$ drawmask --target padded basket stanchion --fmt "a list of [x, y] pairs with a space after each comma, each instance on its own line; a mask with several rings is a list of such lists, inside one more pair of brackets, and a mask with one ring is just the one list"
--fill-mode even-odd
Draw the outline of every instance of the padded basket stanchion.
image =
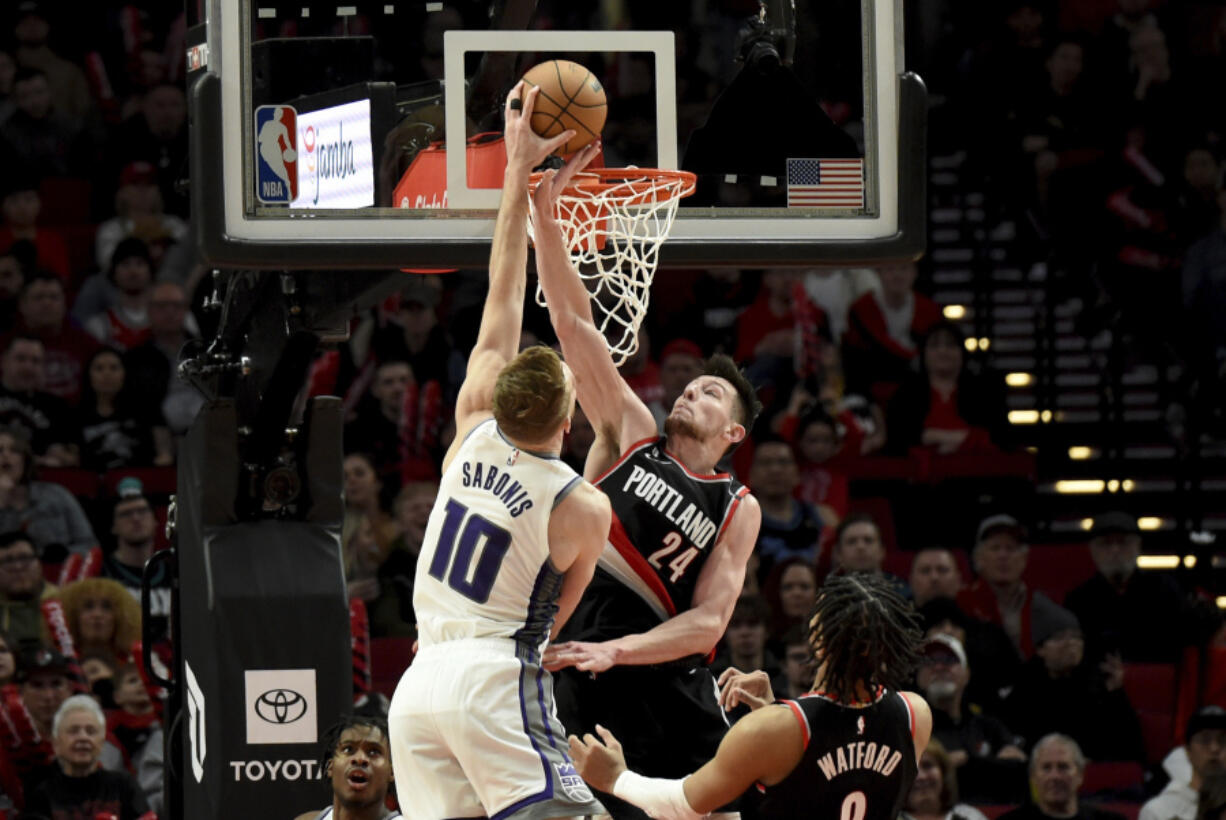
[[[590, 290], [596, 323], [604, 335], [616, 365], [620, 365], [637, 350], [638, 329], [647, 311], [651, 285], [658, 262], [658, 250], [672, 228], [680, 199], [695, 192], [696, 175], [683, 171], [635, 168], [588, 169], [576, 176], [558, 198], [556, 212], [571, 259]], [[530, 196], [544, 174], [537, 173], [532, 175]], [[541, 306], [546, 304], [538, 283], [536, 299]], [[529, 233], [533, 233], [533, 220], [529, 219]]]

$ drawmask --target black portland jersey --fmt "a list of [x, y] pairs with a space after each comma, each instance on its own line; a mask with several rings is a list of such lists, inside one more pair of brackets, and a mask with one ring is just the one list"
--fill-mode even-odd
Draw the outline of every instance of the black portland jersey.
[[689, 609], [700, 572], [748, 489], [724, 472], [705, 477], [692, 473], [664, 448], [663, 437], [637, 442], [594, 483], [609, 497], [613, 513], [609, 542], [600, 560], [600, 581], [616, 583], [635, 592], [655, 614], [655, 624]]
[[804, 732], [805, 750], [801, 761], [783, 781], [769, 788], [758, 787], [765, 794], [758, 815], [771, 820], [818, 817], [842, 820], [896, 820], [918, 771], [913, 739], [914, 719], [909, 702], [898, 692], [882, 689], [876, 702], [864, 708], [847, 708], [817, 693], [782, 703], [794, 713]]

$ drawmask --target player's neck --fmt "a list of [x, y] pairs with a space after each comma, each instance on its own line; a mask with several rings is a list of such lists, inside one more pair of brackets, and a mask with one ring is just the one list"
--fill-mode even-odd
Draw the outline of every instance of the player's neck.
[[381, 820], [390, 814], [382, 802], [360, 807], [345, 807], [338, 798], [334, 798], [332, 820]]
[[832, 691], [827, 682], [827, 672], [825, 662], [818, 669], [816, 673], [812, 691], [830, 698], [845, 706], [858, 706], [869, 705], [875, 701], [875, 693], [861, 682], [856, 683], [854, 693], [849, 697], [840, 695]]
[[564, 434], [560, 429], [557, 434], [548, 441], [541, 443], [531, 443], [516, 439], [503, 433], [504, 436], [509, 443], [520, 451], [543, 457], [556, 458], [560, 455]]
[[665, 442], [665, 448], [691, 472], [700, 475], [712, 475], [716, 472], [715, 468], [723, 451], [716, 453], [711, 445], [688, 436], [674, 435], [668, 435]]

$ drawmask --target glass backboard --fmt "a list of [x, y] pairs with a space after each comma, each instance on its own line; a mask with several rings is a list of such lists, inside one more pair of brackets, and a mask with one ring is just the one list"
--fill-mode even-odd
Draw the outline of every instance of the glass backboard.
[[902, 72], [902, 5], [894, 0], [730, 0], [679, 2], [539, 0], [480, 2], [356, 2], [344, 5], [282, 0], [205, 0], [205, 31], [190, 52], [194, 217], [204, 255], [214, 264], [287, 267], [484, 265], [501, 190], [501, 115], [504, 96], [529, 67], [550, 59], [568, 59], [589, 68], [606, 90], [609, 114], [602, 134], [603, 165], [685, 169], [698, 175], [697, 192], [683, 204], [661, 256], [662, 265], [787, 263], [913, 257], [923, 249], [924, 98], [922, 82]]

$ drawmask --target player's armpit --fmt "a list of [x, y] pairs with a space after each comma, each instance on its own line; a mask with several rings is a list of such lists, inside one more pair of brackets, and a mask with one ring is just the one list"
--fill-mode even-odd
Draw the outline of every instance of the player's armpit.
[[714, 758], [685, 780], [684, 789], [688, 803], [698, 814], [708, 814], [740, 796], [747, 789], [759, 781], [767, 786], [776, 784], [785, 778], [802, 759], [804, 751], [804, 733], [794, 714], [787, 708], [768, 707], [754, 712], [737, 722], [723, 739]]

